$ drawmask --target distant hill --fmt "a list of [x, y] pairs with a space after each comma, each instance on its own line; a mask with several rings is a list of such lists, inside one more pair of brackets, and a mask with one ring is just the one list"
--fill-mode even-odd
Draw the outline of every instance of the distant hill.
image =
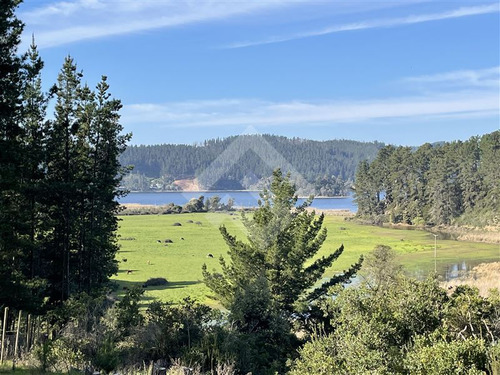
[[330, 196], [347, 194], [354, 178], [358, 163], [363, 160], [372, 161], [384, 144], [377, 142], [361, 142], [346, 140], [317, 141], [270, 135], [245, 135], [205, 141], [201, 144], [189, 145], [168, 144], [144, 146], [130, 146], [121, 156], [120, 160], [123, 166], [134, 166], [131, 174], [124, 179], [124, 187], [134, 191], [163, 190], [190, 190], [194, 189], [215, 190], [259, 189], [266, 185], [273, 169], [280, 167], [285, 171], [292, 170], [297, 171], [292, 176], [301, 194], [310, 194]]

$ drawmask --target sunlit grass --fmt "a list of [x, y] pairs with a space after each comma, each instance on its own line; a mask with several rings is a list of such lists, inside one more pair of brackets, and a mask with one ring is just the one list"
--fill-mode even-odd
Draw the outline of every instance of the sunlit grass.
[[[219, 226], [225, 224], [230, 232], [243, 239], [245, 234], [239, 213], [198, 213], [196, 214], [123, 216], [120, 224], [121, 248], [116, 258], [120, 261], [120, 271], [114, 278], [120, 285], [119, 294], [132, 285], [141, 285], [151, 277], [165, 277], [169, 282], [167, 286], [147, 287], [144, 302], [147, 303], [155, 299], [177, 301], [188, 296], [209, 304], [216, 304], [208, 296], [209, 292], [202, 281], [201, 267], [205, 262], [210, 269], [219, 269], [218, 257], [227, 253], [227, 248], [218, 230]], [[358, 260], [360, 255], [369, 253], [378, 244], [390, 245], [397, 253], [399, 259], [410, 272], [424, 275], [434, 271], [434, 235], [420, 230], [404, 230], [362, 225], [337, 216], [326, 216], [325, 225], [328, 230], [328, 238], [318, 254], [320, 256], [328, 254], [344, 243], [345, 251], [326, 273], [325, 278], [345, 269]], [[491, 244], [437, 239], [437, 265], [438, 273], [444, 273], [449, 264], [453, 262], [470, 266], [487, 261], [500, 260], [500, 246]], [[171, 239], [173, 243], [164, 244], [166, 239]], [[177, 221], [182, 226], [173, 226]], [[213, 258], [207, 256], [212, 253]]]

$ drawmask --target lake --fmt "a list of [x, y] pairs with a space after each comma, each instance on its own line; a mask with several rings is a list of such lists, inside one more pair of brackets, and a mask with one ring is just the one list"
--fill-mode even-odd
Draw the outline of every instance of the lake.
[[[211, 191], [209, 192], [203, 191], [201, 192], [133, 192], [124, 197], [119, 199], [119, 203], [133, 203], [147, 205], [164, 205], [169, 203], [173, 203], [181, 206], [185, 204], [192, 198], [197, 198], [202, 195], [206, 198], [208, 197], [219, 196], [225, 204], [230, 197], [235, 201], [234, 205], [238, 207], [256, 207], [257, 203], [260, 198], [258, 191]], [[347, 197], [335, 197], [315, 198], [311, 207], [318, 209], [328, 209], [349, 210], [353, 212], [357, 212], [357, 207], [352, 196]], [[299, 204], [303, 203], [305, 199], [299, 199]]]

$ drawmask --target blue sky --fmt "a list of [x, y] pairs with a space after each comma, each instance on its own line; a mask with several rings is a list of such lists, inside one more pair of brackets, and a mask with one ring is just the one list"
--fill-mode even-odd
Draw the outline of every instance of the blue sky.
[[108, 76], [112, 94], [123, 101], [122, 122], [127, 130], [133, 133], [133, 144], [186, 143], [200, 142], [205, 139], [254, 132], [315, 139], [348, 139], [414, 145], [445, 140], [463, 139], [500, 129], [500, 5], [498, 1], [462, 1], [388, 0], [384, 1], [218, 0], [25, 0], [17, 14], [26, 24], [21, 50], [26, 48], [33, 32], [45, 63], [44, 82], [47, 88], [55, 81], [64, 57], [69, 54], [73, 56], [89, 84], [94, 85], [103, 74]]

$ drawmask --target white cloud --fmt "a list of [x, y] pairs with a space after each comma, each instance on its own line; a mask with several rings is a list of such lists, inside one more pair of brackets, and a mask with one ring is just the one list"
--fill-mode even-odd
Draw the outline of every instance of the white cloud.
[[439, 74], [427, 75], [406, 78], [402, 80], [402, 83], [407, 84], [414, 84], [428, 88], [459, 88], [459, 87], [471, 89], [472, 88], [498, 88], [500, 80], [500, 66], [495, 67], [475, 70], [461, 70]]
[[264, 126], [322, 124], [328, 125], [337, 123], [360, 122], [378, 119], [391, 119], [442, 116], [453, 116], [457, 118], [464, 116], [490, 116], [499, 114], [499, 93], [487, 93], [479, 95], [477, 93], [460, 95], [440, 95], [420, 97], [390, 98], [383, 100], [309, 102], [302, 101], [280, 102], [253, 101], [240, 100], [233, 106], [222, 100], [220, 105], [213, 104], [207, 107], [205, 103], [196, 101], [175, 103], [153, 104], [138, 104], [125, 106], [123, 113], [123, 123], [128, 124], [154, 124], [164, 127], [202, 127], [225, 126]]
[[174, 102], [155, 104], [134, 104], [125, 106], [123, 112], [123, 122], [128, 125], [141, 124], [149, 124], [160, 127], [201, 127], [234, 126], [327, 125], [378, 120], [420, 119], [424, 120], [448, 118], [460, 119], [471, 118], [491, 118], [500, 116], [500, 67], [483, 69], [455, 71], [431, 75], [404, 78], [401, 82], [411, 86], [418, 85], [416, 94], [409, 96], [367, 100], [341, 100], [273, 102], [255, 99], [223, 99], [219, 100]]
[[457, 18], [487, 14], [498, 13], [500, 8], [498, 3], [484, 5], [467, 7], [463, 7], [446, 12], [416, 15], [405, 17], [372, 20], [346, 24], [330, 26], [322, 29], [282, 36], [277, 36], [262, 40], [234, 43], [226, 46], [226, 48], [240, 48], [259, 45], [278, 43], [293, 40], [336, 33], [350, 31], [393, 27], [435, 21]]
[[154, 29], [218, 20], [236, 16], [251, 14], [266, 10], [291, 6], [305, 0], [230, 1], [208, 0], [204, 1], [184, 0], [121, 0], [117, 1], [93, 0], [80, 0], [76, 1], [59, 1], [27, 11], [21, 12], [20, 17], [27, 24], [26, 33], [30, 35], [35, 32], [38, 46], [42, 48], [65, 44], [83, 40], [124, 34]]

